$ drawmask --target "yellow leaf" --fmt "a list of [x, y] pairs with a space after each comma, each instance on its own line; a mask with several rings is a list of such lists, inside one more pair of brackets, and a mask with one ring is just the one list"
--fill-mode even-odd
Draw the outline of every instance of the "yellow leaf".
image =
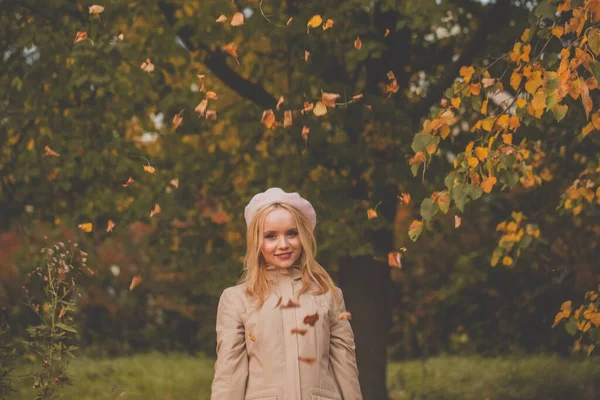
[[472, 95], [477, 96], [480, 94], [482, 85], [480, 84], [482, 83], [471, 83], [469, 86], [469, 90], [471, 94]]
[[593, 106], [593, 103], [591, 97], [589, 93], [589, 89], [586, 83], [582, 80], [580, 80], [581, 98], [586, 114], [586, 118], [589, 119], [589, 115], [592, 110]]
[[522, 75], [515, 71], [516, 72], [513, 72], [510, 79], [510, 83], [511, 87], [515, 90], [518, 90], [519, 85], [520, 86], [522, 79]]
[[323, 25], [323, 30], [326, 30], [333, 27], [334, 25], [334, 20], [330, 19], [326, 19], [328, 20]]
[[79, 228], [85, 232], [89, 233], [90, 232], [91, 232], [93, 228], [93, 224], [91, 222], [89, 223], [83, 223], [78, 225], [78, 229]]
[[466, 67], [467, 66], [462, 66], [460, 69], [459, 73], [461, 77], [463, 77], [466, 83], [469, 83], [471, 79], [474, 72], [474, 68], [472, 66]]
[[451, 103], [454, 108], [457, 109], [460, 107], [461, 103], [461, 98], [457, 97], [455, 97], [451, 99]]
[[525, 83], [525, 88], [528, 93], [533, 94], [535, 93], [538, 88], [542, 85], [542, 82], [541, 71], [536, 71], [531, 73], [531, 74], [528, 78], [526, 85]]
[[552, 27], [552, 34], [558, 38], [562, 37], [564, 33], [564, 27], [559, 25]]
[[240, 12], [236, 12], [233, 16], [230, 23], [232, 27], [233, 26], [238, 26], [244, 24], [244, 14]]
[[144, 165], [143, 167], [145, 171], [151, 174], [153, 174], [155, 172], [155, 168], [151, 166], [148, 166]]
[[504, 256], [502, 260], [502, 264], [506, 266], [508, 266], [512, 265], [513, 261], [512, 257], [508, 256]]
[[475, 157], [469, 156], [468, 158], [467, 156], [468, 165], [473, 168], [477, 167], [478, 163], [479, 165], [479, 160]]
[[522, 34], [521, 39], [524, 43], [525, 42], [528, 40], [530, 32], [530, 30], [528, 27], [527, 30], [526, 28]]
[[32, 151], [35, 147], [35, 141], [34, 139], [30, 139], [28, 142], [27, 146], [27, 150]]
[[520, 126], [520, 122], [517, 116], [516, 115], [512, 115], [509, 119], [509, 127], [511, 130], [515, 130]]
[[468, 155], [469, 154], [471, 153], [474, 146], [474, 142], [472, 140], [471, 143], [470, 141], [466, 147], [465, 151]]
[[518, 108], [522, 108], [527, 104], [527, 100], [524, 98], [519, 98], [518, 100], [517, 98], [516, 104]]
[[375, 209], [371, 208], [367, 210], [367, 215], [369, 220], [376, 218], [377, 218], [378, 215]]
[[590, 344], [588, 347], [587, 354], [588, 356], [592, 353], [595, 348], [595, 344]]
[[489, 132], [492, 129], [494, 122], [493, 118], [488, 118], [482, 121], [482, 127], [485, 131]]
[[323, 21], [321, 16], [319, 15], [313, 15], [309, 21], [308, 20], [307, 28], [316, 28], [321, 25]]
[[317, 101], [313, 109], [313, 112], [315, 116], [319, 117], [327, 114], [327, 108], [321, 101]]
[[589, 123], [583, 128], [582, 132], [582, 136], [585, 137], [591, 132], [595, 129], [593, 123]]
[[264, 110], [261, 118], [261, 122], [265, 125], [267, 129], [272, 129], [276, 127], [277, 125], [275, 118], [275, 116], [272, 109], [268, 109], [270, 110]]
[[490, 149], [489, 148], [481, 147], [477, 147], [475, 150], [475, 154], [478, 159], [483, 162], [487, 157], [489, 153]]
[[509, 120], [509, 116], [506, 114], [501, 114], [503, 115], [499, 116], [496, 122], [496, 124], [502, 128], [502, 129], [506, 129], [508, 126]]
[[490, 177], [486, 177], [483, 181], [480, 186], [482, 187], [485, 193], [490, 193], [493, 187], [496, 183], [497, 182], [497, 178], [492, 176]]
[[439, 133], [441, 138], [444, 139], [446, 139], [448, 136], [450, 132], [450, 127], [447, 125], [443, 125], [440, 129]]
[[481, 113], [485, 115], [486, 114], [487, 114], [488, 103], [488, 99], [487, 99], [482, 103], [481, 112]]
[[504, 144], [508, 144], [508, 145], [512, 144], [512, 134], [502, 134], [502, 139]]
[[524, 62], [528, 63], [530, 61], [530, 57], [531, 45], [529, 44], [525, 44], [527, 45], [523, 46], [521, 57], [521, 60]]
[[546, 106], [546, 96], [544, 90], [539, 90], [534, 96], [531, 102], [532, 107], [534, 111], [542, 111]]

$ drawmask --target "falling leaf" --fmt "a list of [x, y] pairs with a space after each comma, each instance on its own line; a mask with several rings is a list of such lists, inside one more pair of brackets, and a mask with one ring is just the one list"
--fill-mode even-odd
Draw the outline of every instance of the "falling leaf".
[[107, 225], [106, 233], [107, 232], [111, 232], [114, 228], [116, 225], [113, 221], [109, 219]]
[[244, 24], [244, 17], [243, 13], [239, 12], [236, 12], [233, 16], [230, 23], [232, 27], [233, 26], [238, 26]]
[[174, 115], [172, 122], [173, 129], [175, 130], [180, 126], [183, 121], [183, 117], [181, 115], [182, 111], [178, 114]]
[[154, 208], [150, 213], [150, 217], [152, 217], [157, 214], [161, 212], [161, 209], [158, 203], [155, 203]]
[[291, 330], [291, 334], [299, 334], [303, 336], [306, 334], [307, 330], [308, 329], [294, 328]]
[[390, 267], [401, 268], [402, 268], [401, 262], [401, 258], [402, 256], [400, 252], [389, 252], [388, 255], [388, 264]]
[[327, 108], [321, 101], [317, 101], [316, 105], [314, 107], [313, 112], [315, 116], [319, 117], [327, 114]]
[[225, 53], [226, 52], [231, 55], [235, 59], [239, 66], [239, 64], [240, 64], [238, 59], [237, 48], [235, 42], [231, 42], [222, 47], [222, 49]]
[[223, 23], [227, 21], [227, 17], [223, 14], [221, 14], [216, 20], [216, 22], [221, 23]]
[[286, 25], [290, 26], [288, 25], [291, 23], [293, 19], [293, 17], [290, 17], [287, 22]]
[[248, 336], [253, 342], [257, 342], [257, 338], [251, 333], [249, 333]]
[[196, 106], [195, 111], [197, 112], [201, 115], [204, 115], [207, 107], [208, 101], [205, 99], [204, 99]]
[[378, 215], [376, 210], [372, 208], [371, 208], [367, 210], [367, 215], [369, 220], [376, 218], [377, 218]]
[[152, 63], [150, 58], [147, 58], [140, 66], [141, 69], [146, 72], [153, 72], [155, 68], [155, 67]]
[[54, 151], [48, 146], [45, 146], [44, 148], [45, 152], [44, 157], [48, 157], [50, 156], [55, 157], [59, 157], [60, 155]]
[[102, 13], [104, 11], [104, 7], [99, 5], [91, 5], [93, 6], [89, 6], [88, 11], [89, 9], [89, 14], [95, 15], [98, 14]]
[[207, 110], [205, 114], [205, 118], [208, 120], [216, 120], [217, 118], [217, 112], [214, 110]]
[[180, 187], [179, 186], [179, 179], [177, 178], [170, 180], [170, 184], [176, 188]]
[[284, 102], [284, 97], [282, 96], [281, 95], [276, 105], [276, 110], [278, 110], [279, 112], [281, 104], [285, 103]]
[[155, 168], [149, 165], [144, 165], [143, 167], [145, 171], [151, 174], [153, 174], [155, 172]]
[[264, 110], [261, 119], [261, 123], [263, 123], [267, 128], [268, 129], [272, 129], [276, 127], [276, 123], [275, 116], [271, 108], [270, 110]]
[[354, 47], [358, 50], [360, 50], [362, 46], [362, 43], [359, 37], [359, 35], [358, 34], [354, 42]]
[[338, 320], [351, 320], [351, 313], [347, 311], [344, 311], [338, 315]]
[[78, 225], [78, 229], [79, 228], [85, 232], [89, 233], [90, 232], [91, 232], [93, 228], [93, 224], [90, 222], [88, 223], [83, 223]]
[[296, 308], [300, 307], [300, 304], [296, 302], [295, 303], [292, 299], [288, 299], [288, 300], [287, 304], [281, 304], [280, 308], [284, 309], [291, 308]]
[[120, 40], [124, 40], [124, 35], [125, 34], [121, 33], [116, 37]]
[[310, 365], [311, 365], [316, 362], [316, 358], [312, 357], [308, 357], [298, 356], [298, 360], [306, 363]]
[[313, 15], [307, 24], [307, 33], [308, 33], [310, 28], [316, 28], [322, 24], [322, 17], [319, 15]]
[[326, 30], [333, 27], [334, 25], [334, 20], [330, 19], [326, 19], [328, 20], [323, 25], [323, 30]]
[[305, 62], [307, 62], [310, 55], [310, 52], [306, 50], [305, 50], [304, 54], [304, 58]]
[[291, 110], [288, 110], [284, 111], [284, 121], [283, 125], [284, 127], [288, 127], [293, 125], [292, 115], [292, 111]]
[[455, 215], [454, 217], [455, 225], [454, 223], [455, 228], [457, 228], [461, 225], [461, 221], [462, 221], [461, 217]]
[[216, 93], [212, 91], [208, 91], [206, 94], [206, 99], [209, 100], [215, 100], [217, 99], [217, 95]]
[[73, 44], [77, 43], [81, 41], [84, 41], [88, 39], [88, 35], [87, 32], [83, 32], [79, 31], [76, 34], [76, 39], [75, 37]]
[[126, 183], [122, 184], [123, 187], [127, 187], [136, 181], [134, 180], [130, 177], [129, 178]]
[[309, 326], [314, 326], [317, 321], [319, 320], [319, 315], [317, 311], [316, 313], [312, 314], [306, 315], [303, 320], [304, 324], [311, 325]]
[[129, 290], [131, 291], [141, 284], [143, 280], [140, 274], [139, 276], [134, 276], [131, 281]]
[[387, 38], [390, 33], [390, 30], [386, 28], [385, 30], [384, 37], [385, 38]]

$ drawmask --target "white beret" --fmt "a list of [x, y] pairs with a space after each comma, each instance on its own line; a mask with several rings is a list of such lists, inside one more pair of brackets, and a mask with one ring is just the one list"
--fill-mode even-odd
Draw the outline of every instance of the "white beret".
[[251, 200], [245, 208], [244, 214], [247, 226], [249, 226], [257, 210], [264, 206], [276, 203], [281, 203], [289, 205], [297, 209], [305, 218], [308, 224], [314, 232], [316, 224], [316, 213], [313, 207], [309, 201], [303, 198], [297, 192], [287, 193], [281, 189], [273, 186], [264, 192], [256, 194]]

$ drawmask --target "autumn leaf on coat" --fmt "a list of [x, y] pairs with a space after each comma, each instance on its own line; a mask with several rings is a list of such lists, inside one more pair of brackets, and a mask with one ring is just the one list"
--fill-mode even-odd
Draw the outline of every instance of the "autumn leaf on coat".
[[307, 329], [294, 328], [291, 330], [291, 334], [299, 334], [303, 336], [306, 334], [307, 330]]
[[155, 70], [155, 66], [152, 63], [150, 58], [148, 58], [140, 65], [140, 69], [141, 69], [146, 72], [152, 72]]
[[83, 223], [78, 225], [78, 228], [88, 233], [92, 231], [93, 227], [93, 225], [90, 221], [89, 223]]
[[107, 223], [107, 227], [106, 232], [111, 232], [114, 228], [116, 225], [113, 221], [109, 219]]
[[314, 364], [316, 362], [316, 358], [312, 357], [308, 357], [298, 356], [298, 360], [302, 362], [304, 362], [310, 365]]
[[55, 157], [59, 157], [60, 155], [56, 152], [52, 150], [49, 146], [45, 146], [44, 148], [45, 152], [44, 157], [51, 157], [49, 156]]
[[233, 16], [230, 23], [232, 27], [233, 26], [239, 26], [243, 24], [244, 24], [244, 17], [243, 13], [239, 12], [236, 12]]
[[235, 59], [239, 66], [240, 64], [238, 59], [237, 48], [235, 42], [231, 42], [222, 47], [222, 49], [223, 51], [231, 55]]
[[347, 311], [344, 311], [338, 315], [338, 320], [351, 320], [351, 313]]
[[78, 31], [76, 34], [76, 39], [75, 37], [73, 44], [77, 43], [81, 41], [84, 41], [88, 39], [88, 35], [87, 32], [82, 32]]
[[89, 14], [93, 15], [97, 15], [103, 12], [104, 11], [104, 7], [100, 5], [93, 5], [88, 7]]
[[137, 275], [139, 276], [134, 276], [131, 281], [129, 290], [132, 291], [138, 286], [142, 283], [143, 279], [142, 279], [141, 275]]
[[150, 217], [152, 217], [157, 214], [161, 212], [161, 209], [158, 203], [155, 203], [153, 210], [150, 213]]
[[289, 299], [287, 303], [284, 303], [280, 305], [280, 308], [283, 309], [292, 308], [296, 308], [300, 307], [300, 304], [296, 302], [291, 299]]
[[316, 313], [312, 314], [306, 315], [303, 320], [304, 324], [311, 325], [309, 326], [314, 326], [317, 321], [319, 320], [319, 315], [317, 311]]

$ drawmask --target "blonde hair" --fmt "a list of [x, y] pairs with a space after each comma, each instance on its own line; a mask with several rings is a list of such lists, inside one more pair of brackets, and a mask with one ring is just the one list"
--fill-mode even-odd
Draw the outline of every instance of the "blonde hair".
[[262, 307], [270, 289], [265, 271], [266, 263], [261, 251], [264, 235], [264, 228], [266, 216], [274, 209], [282, 208], [290, 212], [295, 220], [302, 249], [301, 255], [298, 261], [303, 280], [303, 284], [295, 299], [296, 300], [304, 293], [308, 291], [310, 281], [315, 282], [319, 289], [314, 294], [325, 294], [331, 289], [337, 302], [339, 296], [334, 283], [327, 271], [315, 260], [317, 248], [316, 239], [305, 218], [297, 209], [289, 205], [281, 203], [273, 203], [257, 210], [246, 232], [246, 254], [244, 260], [244, 271], [238, 283], [246, 283], [246, 295], [257, 302], [257, 308]]

